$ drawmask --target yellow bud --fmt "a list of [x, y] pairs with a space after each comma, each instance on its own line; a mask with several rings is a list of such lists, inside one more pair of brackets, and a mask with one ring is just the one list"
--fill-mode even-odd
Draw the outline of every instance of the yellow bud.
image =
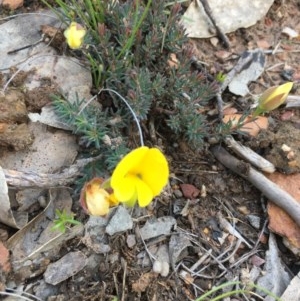
[[64, 31], [64, 36], [66, 37], [67, 41], [68, 44], [71, 49], [77, 49], [81, 47], [83, 42], [83, 39], [86, 33], [86, 31], [83, 27], [83, 26], [75, 22], [71, 22], [70, 26]]
[[275, 109], [284, 103], [289, 93], [292, 88], [293, 84], [292, 82], [288, 82], [279, 86], [272, 87], [268, 89], [260, 96], [258, 105], [253, 115], [256, 116], [264, 112], [267, 112]]

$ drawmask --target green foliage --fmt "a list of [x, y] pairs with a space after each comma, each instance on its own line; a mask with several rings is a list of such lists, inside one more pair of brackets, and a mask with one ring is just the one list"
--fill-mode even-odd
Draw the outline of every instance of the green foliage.
[[229, 135], [235, 134], [246, 135], [247, 137], [248, 133], [242, 130], [243, 127], [247, 127], [247, 123], [251, 122], [256, 119], [252, 119], [248, 120], [246, 119], [250, 116], [250, 112], [251, 111], [247, 110], [243, 112], [242, 116], [238, 119], [237, 120], [233, 119], [230, 120], [226, 123], [219, 124], [216, 128], [216, 136], [219, 136], [220, 139]]
[[58, 209], [55, 210], [56, 215], [56, 219], [53, 221], [54, 225], [51, 229], [52, 231], [58, 230], [63, 233], [65, 232], [67, 227], [71, 225], [77, 225], [81, 224], [80, 222], [74, 219], [74, 215], [72, 213], [68, 214], [64, 208], [63, 212]]
[[[281, 301], [282, 300], [271, 292], [261, 287], [254, 284], [249, 283], [246, 288], [235, 288], [241, 286], [245, 286], [239, 281], [234, 281], [230, 282], [227, 282], [213, 288], [194, 301], [214, 301], [223, 300], [227, 297], [231, 296], [246, 295], [251, 295], [258, 296], [258, 294], [257, 293], [252, 290], [254, 289], [263, 292], [277, 301]], [[232, 287], [236, 287], [233, 289], [232, 291]], [[218, 292], [221, 291], [221, 293]]]
[[216, 80], [220, 83], [223, 83], [225, 81], [226, 77], [227, 76], [220, 71], [216, 76]]
[[[73, 0], [67, 1], [55, 0], [63, 14], [64, 19], [75, 20], [83, 25], [88, 31], [87, 46], [82, 50], [90, 63], [95, 89], [99, 91], [104, 88], [112, 89], [125, 97], [138, 119], [147, 121], [150, 116], [153, 121], [160, 124], [161, 135], [170, 137], [170, 130], [178, 137], [183, 137], [196, 147], [201, 147], [204, 138], [210, 134], [206, 118], [199, 110], [215, 95], [217, 83], [210, 83], [201, 73], [191, 70], [191, 60], [194, 54], [187, 44], [188, 40], [179, 24], [181, 6], [177, 3], [171, 6], [170, 10], [163, 1], [157, 0], [139, 1], [135, 0], [121, 1], [97, 1], [87, 0], [77, 1]], [[98, 149], [102, 149], [103, 137], [108, 134], [112, 138], [125, 136], [122, 130], [127, 128], [132, 119], [131, 113], [120, 98], [113, 94], [104, 93], [100, 94], [111, 99], [113, 105], [108, 109], [99, 108], [89, 106], [78, 115], [79, 105], [66, 105], [62, 100], [55, 103], [58, 115], [74, 127], [74, 131], [80, 135], [87, 145], [92, 145]], [[115, 127], [109, 125], [109, 121], [118, 112], [122, 122]], [[107, 155], [105, 161], [109, 166], [113, 165], [112, 161]], [[176, 62], [171, 64], [171, 59]]]
[[101, 109], [100, 104], [96, 105], [92, 102], [87, 104], [85, 100], [76, 100], [73, 104], [63, 98], [58, 96], [52, 96], [54, 109], [60, 118], [68, 125], [72, 128], [74, 133], [80, 135], [80, 144], [89, 148], [89, 152], [95, 155], [101, 154], [102, 158], [99, 162], [95, 162], [92, 166], [86, 166], [84, 173], [84, 180], [88, 179], [97, 174], [101, 170], [112, 170], [118, 162], [128, 151], [125, 145], [124, 139], [122, 139], [121, 130], [124, 126], [121, 119], [120, 119], [118, 111], [109, 114], [108, 110]]

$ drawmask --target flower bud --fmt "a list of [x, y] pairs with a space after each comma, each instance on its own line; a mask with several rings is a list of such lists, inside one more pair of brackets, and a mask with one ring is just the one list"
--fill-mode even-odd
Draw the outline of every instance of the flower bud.
[[80, 201], [83, 208], [90, 214], [96, 216], [104, 216], [108, 213], [111, 206], [117, 205], [118, 202], [115, 199], [113, 195], [109, 193], [106, 189], [102, 188], [102, 184], [104, 184], [104, 180], [101, 178], [93, 178], [90, 182], [86, 183], [84, 187], [81, 192]]
[[253, 115], [256, 116], [260, 115], [262, 113], [270, 111], [275, 109], [284, 103], [289, 93], [292, 88], [293, 84], [292, 82], [288, 82], [279, 86], [272, 87], [268, 89], [260, 96], [258, 105]]

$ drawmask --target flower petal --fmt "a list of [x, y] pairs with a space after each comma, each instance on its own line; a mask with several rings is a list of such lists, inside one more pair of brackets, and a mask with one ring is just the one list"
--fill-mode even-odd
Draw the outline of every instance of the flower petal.
[[114, 171], [111, 178], [111, 186], [114, 190], [120, 185], [122, 185], [122, 182], [127, 174], [134, 174], [139, 167], [140, 164], [143, 159], [143, 158], [150, 148], [146, 147], [140, 147], [128, 153], [120, 162], [119, 162]]
[[148, 205], [155, 196], [159, 194], [168, 181], [169, 171], [168, 163], [162, 152], [156, 148], [149, 148], [144, 146], [132, 151], [123, 158], [114, 171], [110, 183], [113, 190], [115, 198], [119, 201], [124, 203], [129, 206], [133, 206], [138, 199], [139, 206], [144, 207]]
[[148, 205], [152, 200], [154, 196], [153, 197], [153, 192], [151, 188], [143, 181], [139, 179], [137, 179], [136, 186], [138, 203], [140, 207], [144, 207]]
[[71, 49], [76, 49], [80, 48], [83, 42], [83, 39], [86, 33], [86, 30], [79, 24], [75, 22], [71, 22], [70, 26], [64, 31], [64, 36], [66, 37], [67, 41], [68, 44]]
[[270, 111], [275, 109], [281, 105], [286, 99], [289, 93], [292, 88], [293, 84], [292, 82], [288, 82], [279, 86], [271, 87], [264, 92], [261, 96], [259, 100], [259, 104], [258, 106], [261, 110], [266, 111]]
[[109, 194], [96, 183], [91, 183], [91, 182], [86, 185], [85, 190], [85, 200], [88, 211], [91, 215], [100, 216], [106, 215], [109, 211]]
[[119, 202], [127, 202], [131, 200], [132, 200], [133, 197], [136, 196], [136, 182], [137, 178], [133, 176], [127, 176], [114, 187], [113, 186], [114, 192], [114, 194], [116, 198]]
[[151, 148], [147, 153], [143, 159], [143, 161], [140, 167], [140, 173], [142, 181], [144, 181], [152, 191], [154, 197], [158, 195], [166, 184], [167, 184], [169, 175], [169, 170], [168, 163], [166, 158], [160, 150], [156, 148]]

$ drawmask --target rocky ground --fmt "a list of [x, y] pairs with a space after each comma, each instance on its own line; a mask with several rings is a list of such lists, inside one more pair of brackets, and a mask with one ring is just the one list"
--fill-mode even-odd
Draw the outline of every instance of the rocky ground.
[[[223, 300], [267, 300], [264, 294], [251, 287], [250, 283], [254, 282], [280, 296], [290, 284], [296, 287], [292, 279], [299, 274], [300, 228], [264, 198], [259, 190], [246, 179], [231, 171], [217, 160], [213, 150], [213, 141], [208, 141], [204, 150], [194, 151], [183, 141], [169, 143], [167, 138], [162, 139], [162, 145], [170, 163], [171, 173], [169, 186], [148, 208], [128, 210], [122, 207], [114, 208], [106, 218], [89, 217], [83, 211], [78, 201], [79, 196], [73, 185], [86, 161], [77, 160], [79, 152], [78, 139], [67, 127], [56, 119], [51, 110], [49, 94], [59, 90], [72, 99], [78, 94], [89, 99], [92, 87], [91, 76], [88, 69], [74, 58], [62, 57], [59, 51], [43, 42], [33, 47], [10, 56], [6, 53], [23, 45], [24, 37], [29, 44], [40, 40], [40, 25], [56, 26], [58, 21], [52, 16], [39, 17], [25, 14], [41, 9], [39, 1], [26, 1], [16, 12], [23, 16], [13, 20], [0, 19], [0, 32], [11, 32], [2, 37], [0, 65], [0, 81], [2, 91], [0, 95], [0, 130], [1, 196], [2, 208], [0, 230], [0, 290], [4, 293], [16, 294], [4, 300], [196, 300], [213, 287], [228, 282], [227, 291], [243, 287], [257, 295], [246, 293], [230, 297]], [[237, 95], [227, 89], [222, 95], [224, 102], [224, 114], [241, 113], [250, 108], [251, 94], [260, 94], [267, 88], [288, 81], [295, 82], [291, 95], [299, 95], [300, 68], [299, 63], [299, 37], [291, 37], [285, 28], [299, 32], [299, 3], [295, 0], [274, 2], [267, 14], [251, 27], [238, 29], [228, 34], [229, 47], [225, 48], [219, 38], [191, 39], [189, 43], [197, 50], [196, 60], [204, 63], [206, 73], [215, 75], [219, 72], [226, 74], [235, 67], [242, 53], [247, 50], [261, 49], [267, 61], [260, 77], [247, 85], [250, 92], [245, 96]], [[287, 105], [267, 115], [270, 126], [255, 137], [234, 136], [242, 143], [272, 162], [281, 175], [271, 179], [299, 200], [299, 156], [300, 152], [299, 133], [300, 127], [299, 106]], [[63, 233], [51, 231], [56, 208], [76, 212], [76, 219], [82, 222]], [[213, 100], [205, 110], [214, 123], [217, 119], [217, 102]], [[282, 300], [299, 300], [299, 294], [295, 292], [282, 297]], [[11, 14], [8, 10], [2, 10], [0, 17], [4, 18]], [[211, 300], [222, 291], [218, 292], [204, 300]], [[30, 57], [30, 63], [22, 65]], [[230, 281], [240, 281], [231, 285]]]

